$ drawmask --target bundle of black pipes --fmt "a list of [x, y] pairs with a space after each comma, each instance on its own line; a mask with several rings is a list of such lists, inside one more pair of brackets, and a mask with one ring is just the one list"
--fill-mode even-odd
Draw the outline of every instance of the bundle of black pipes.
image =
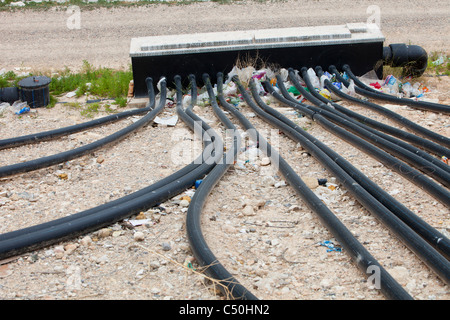
[[[236, 128], [217, 104], [209, 75], [204, 73], [203, 81], [207, 89], [213, 112], [225, 127], [233, 131], [233, 146], [224, 155], [222, 138], [193, 112], [197, 96], [195, 76], [189, 75], [192, 101], [185, 110], [182, 104], [182, 77], [177, 75], [174, 79], [177, 91], [177, 114], [194, 133], [196, 125], [200, 125], [204, 148], [203, 153], [193, 162], [170, 176], [132, 194], [105, 204], [67, 217], [0, 235], [0, 259], [37, 249], [99, 229], [163, 202], [192, 186], [197, 179], [205, 178], [191, 201], [186, 219], [186, 229], [192, 250], [199, 264], [206, 267], [206, 273], [218, 280], [225, 295], [233, 299], [258, 299], [227, 271], [209, 248], [202, 234], [200, 219], [203, 208], [209, 194], [218, 182], [233, 164], [239, 151], [240, 141]], [[278, 75], [277, 90], [266, 80], [262, 82], [266, 91], [280, 103], [293, 108], [339, 137], [364, 151], [419, 186], [446, 206], [450, 206], [449, 182], [450, 168], [426, 152], [449, 156], [447, 138], [429, 131], [391, 112], [387, 113], [411, 129], [421, 133], [424, 137], [418, 137], [409, 133], [362, 116], [316, 93], [306, 72], [306, 68], [302, 68], [301, 73], [309, 92], [300, 85], [293, 69], [289, 69], [289, 79], [312, 105], [299, 102], [288, 93]], [[332, 173], [363, 207], [376, 217], [448, 285], [450, 281], [450, 240], [424, 221], [378, 186], [337, 153], [284, 116], [263, 102], [256, 87], [256, 79], [249, 82], [250, 93], [245, 89], [237, 77], [232, 77], [246, 102], [258, 116], [300, 144]], [[346, 252], [366, 277], [371, 267], [376, 266], [381, 273], [381, 292], [389, 299], [413, 299], [410, 295], [398, 284], [319, 198], [314, 194], [281, 156], [237, 109], [226, 102], [223, 92], [223, 73], [217, 73], [217, 98], [223, 109], [234, 116], [244, 128], [248, 130], [262, 151], [275, 162], [279, 164], [279, 170], [290, 185], [340, 243]], [[4, 149], [39, 141], [44, 141], [120, 119], [132, 114], [147, 113], [141, 120], [115, 134], [79, 149], [30, 162], [0, 168], [1, 177], [38, 169], [76, 157], [124, 138], [128, 134], [148, 124], [163, 110], [165, 103], [167, 79], [161, 78], [161, 97], [156, 109], [152, 78], [147, 83], [150, 104], [145, 108], [67, 128], [0, 141]], [[383, 108], [377, 104], [346, 95], [333, 86], [330, 81], [325, 80], [324, 84], [339, 96], [384, 112]], [[429, 111], [446, 113], [447, 106], [425, 105], [419, 107]], [[340, 79], [337, 70], [331, 65], [330, 70]], [[316, 73], [321, 76], [322, 68], [316, 67]], [[350, 67], [346, 66], [345, 71], [351, 73]]]
[[[212, 164], [221, 157], [222, 150], [214, 150], [214, 145], [207, 141], [204, 143], [205, 152], [191, 164], [154, 184], [121, 198], [87, 210], [59, 219], [34, 226], [6, 233], [0, 235], [0, 259], [2, 259], [34, 250], [96, 230], [102, 227], [124, 219], [143, 210], [146, 210], [182, 192], [195, 184], [196, 180], [201, 179], [211, 170], [213, 165], [204, 161], [213, 156]], [[158, 106], [153, 109], [154, 97], [152, 80], [148, 79], [151, 109], [144, 118], [147, 122], [164, 108], [166, 101], [166, 80], [161, 78], [161, 94]], [[202, 121], [198, 118], [193, 118], [181, 110], [177, 110], [182, 118], [190, 128], [194, 128], [194, 121]], [[208, 139], [208, 133], [204, 133], [203, 138]]]

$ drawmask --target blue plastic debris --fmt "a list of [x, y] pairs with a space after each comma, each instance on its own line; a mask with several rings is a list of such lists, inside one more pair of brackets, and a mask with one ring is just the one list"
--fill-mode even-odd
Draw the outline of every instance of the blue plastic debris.
[[195, 183], [195, 189], [199, 189], [198, 188], [202, 182], [204, 180], [196, 180]]
[[320, 243], [319, 244], [328, 248], [327, 251], [327, 252], [338, 251], [336, 252], [340, 252], [343, 250], [340, 248], [335, 246], [331, 241], [326, 240]]

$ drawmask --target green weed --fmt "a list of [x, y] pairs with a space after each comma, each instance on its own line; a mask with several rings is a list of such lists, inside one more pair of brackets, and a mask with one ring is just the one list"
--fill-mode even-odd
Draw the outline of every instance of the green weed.
[[446, 53], [440, 52], [433, 52], [429, 55], [428, 60], [427, 71], [430, 73], [437, 75], [443, 75], [450, 76], [450, 57], [447, 57]]
[[120, 98], [126, 96], [128, 92], [129, 83], [133, 78], [132, 70], [115, 70], [108, 68], [95, 68], [85, 60], [82, 68], [79, 73], [73, 73], [67, 70], [60, 77], [53, 77], [49, 87], [49, 89], [53, 94], [57, 95], [68, 92], [75, 91], [78, 98], [87, 93], [96, 96], [106, 98]]

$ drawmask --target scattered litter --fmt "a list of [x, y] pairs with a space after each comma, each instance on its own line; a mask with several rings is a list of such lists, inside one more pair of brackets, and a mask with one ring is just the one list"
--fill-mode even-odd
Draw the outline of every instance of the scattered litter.
[[307, 70], [307, 74], [309, 78], [311, 81], [312, 85], [316, 88], [320, 88], [320, 81], [315, 72], [312, 68], [310, 68]]
[[320, 241], [319, 245], [327, 247], [327, 252], [331, 252], [333, 251], [340, 252], [343, 250], [339, 247], [337, 247], [333, 244], [334, 243], [328, 240], [326, 240], [321, 242]]
[[26, 5], [25, 3], [21, 1], [16, 1], [18, 2], [12, 2], [11, 1], [10, 6], [23, 7]]
[[298, 89], [294, 86], [292, 86], [287, 89], [288, 92], [293, 94], [294, 96], [298, 96], [302, 94], [297, 90]]
[[178, 120], [178, 116], [176, 115], [173, 116], [165, 118], [155, 117], [154, 121], [155, 123], [164, 125], [173, 127], [174, 126], [177, 124]]
[[68, 92], [66, 95], [66, 97], [71, 98], [75, 96], [76, 96], [76, 92], [72, 91], [73, 92]]
[[30, 107], [27, 104], [27, 102], [15, 101], [11, 107], [11, 110], [16, 114], [18, 115], [26, 113], [30, 111]]
[[126, 221], [132, 225], [132, 226], [137, 227], [135, 226], [147, 225], [152, 224], [152, 220], [150, 219], [131, 219], [133, 220], [128, 220]]
[[326, 99], [331, 100], [331, 94], [329, 90], [327, 89], [321, 89], [319, 92], [319, 94], [326, 98]]
[[435, 60], [430, 63], [434, 66], [437, 66], [442, 65], [445, 61], [445, 59], [443, 55], [439, 55], [441, 56], [436, 60]]

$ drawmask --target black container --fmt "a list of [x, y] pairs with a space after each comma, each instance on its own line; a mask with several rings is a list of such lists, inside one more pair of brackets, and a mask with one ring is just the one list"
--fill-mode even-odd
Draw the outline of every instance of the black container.
[[18, 84], [20, 88], [20, 97], [22, 101], [26, 101], [29, 107], [32, 108], [43, 107], [48, 105], [50, 100], [49, 89], [50, 78], [43, 76], [33, 76], [21, 80]]

